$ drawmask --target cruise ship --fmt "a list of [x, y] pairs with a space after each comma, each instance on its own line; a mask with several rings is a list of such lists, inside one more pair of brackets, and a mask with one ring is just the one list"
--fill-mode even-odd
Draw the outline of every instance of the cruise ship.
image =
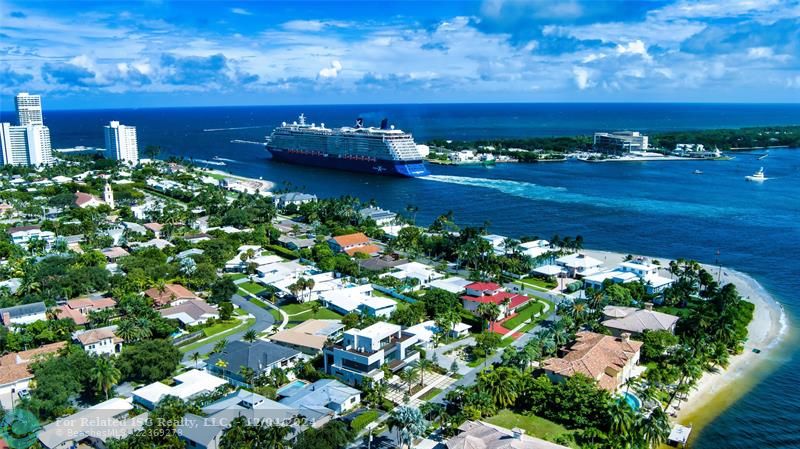
[[357, 119], [355, 127], [328, 128], [323, 124], [307, 124], [305, 116], [301, 114], [297, 121], [290, 124], [284, 123], [273, 131], [265, 147], [275, 160], [298, 164], [343, 170], [407, 177], [421, 177], [429, 174], [411, 134], [389, 127], [385, 118], [381, 123], [380, 128], [365, 127], [361, 118]]

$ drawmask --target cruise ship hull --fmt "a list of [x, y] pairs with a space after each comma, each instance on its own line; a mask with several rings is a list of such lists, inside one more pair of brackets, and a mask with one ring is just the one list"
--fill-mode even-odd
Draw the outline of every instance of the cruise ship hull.
[[297, 152], [293, 152], [267, 147], [274, 160], [295, 164], [349, 171], [403, 177], [422, 177], [430, 174], [422, 160], [408, 161], [378, 160], [365, 160], [340, 158], [332, 156], [327, 157], [320, 154], [312, 154]]

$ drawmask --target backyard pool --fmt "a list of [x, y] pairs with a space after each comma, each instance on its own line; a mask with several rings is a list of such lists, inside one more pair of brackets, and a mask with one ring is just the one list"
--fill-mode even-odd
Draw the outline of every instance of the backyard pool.
[[642, 404], [641, 400], [634, 394], [630, 392], [624, 392], [622, 397], [625, 401], [634, 411], [638, 411], [641, 408]]
[[276, 391], [276, 394], [279, 396], [287, 397], [292, 395], [299, 390], [305, 387], [308, 383], [305, 381], [297, 379], [283, 386]]

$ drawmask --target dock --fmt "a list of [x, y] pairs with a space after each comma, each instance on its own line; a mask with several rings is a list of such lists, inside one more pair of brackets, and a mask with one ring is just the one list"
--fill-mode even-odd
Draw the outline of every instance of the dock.
[[684, 426], [680, 424], [675, 424], [672, 429], [667, 439], [667, 445], [674, 447], [686, 447], [686, 444], [690, 436], [692, 430], [692, 426]]

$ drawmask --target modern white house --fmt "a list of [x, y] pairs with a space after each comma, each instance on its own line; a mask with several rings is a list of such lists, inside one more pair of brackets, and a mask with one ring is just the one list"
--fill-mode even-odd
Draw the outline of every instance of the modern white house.
[[455, 324], [451, 330], [442, 329], [437, 326], [434, 320], [430, 320], [405, 328], [403, 332], [414, 335], [418, 338], [420, 345], [423, 345], [427, 349], [431, 346], [435, 335], [445, 332], [451, 337], [456, 338], [460, 338], [465, 337], [469, 334], [470, 326], [460, 322]]
[[591, 287], [596, 290], [601, 290], [605, 281], [609, 280], [614, 283], [620, 284], [637, 281], [644, 283], [648, 294], [660, 294], [668, 287], [674, 283], [674, 280], [660, 275], [659, 273], [660, 267], [650, 263], [643, 259], [637, 259], [624, 262], [612, 270], [597, 273], [584, 278], [585, 287]]
[[581, 253], [573, 253], [556, 259], [556, 265], [562, 267], [568, 276], [574, 278], [586, 276], [594, 274], [600, 271], [604, 262]]
[[395, 266], [391, 272], [385, 274], [384, 276], [390, 276], [403, 281], [410, 279], [416, 279], [418, 283], [415, 289], [417, 289], [429, 286], [431, 282], [446, 277], [443, 273], [437, 272], [435, 269], [428, 265], [417, 262], [410, 262]]
[[358, 390], [333, 379], [321, 379], [313, 383], [305, 385], [303, 388], [292, 390], [290, 394], [279, 401], [282, 404], [299, 409], [307, 408], [314, 409], [326, 409], [330, 410], [332, 414], [339, 415], [347, 412], [357, 407], [361, 399], [361, 392]]
[[202, 394], [212, 392], [221, 386], [227, 383], [224, 379], [215, 376], [205, 371], [192, 369], [179, 375], [173, 377], [174, 385], [169, 386], [160, 382], [155, 382], [135, 390], [132, 393], [133, 402], [140, 404], [150, 410], [154, 409], [157, 403], [166, 396], [174, 396], [186, 401]]
[[436, 280], [430, 282], [429, 287], [441, 289], [447, 291], [451, 293], [458, 294], [464, 292], [466, 286], [473, 282], [457, 276], [451, 276], [449, 277]]
[[44, 240], [48, 247], [54, 243], [56, 236], [54, 232], [50, 231], [43, 231], [40, 226], [33, 225], [31, 226], [21, 226], [9, 228], [7, 231], [8, 235], [11, 237], [12, 243], [25, 247], [32, 242], [37, 241]]
[[365, 313], [370, 316], [387, 318], [396, 310], [397, 306], [395, 301], [388, 298], [377, 296], [372, 296], [373, 288], [370, 284], [363, 285], [324, 292], [319, 295], [321, 301], [324, 306], [334, 311], [345, 315], [351, 313]]
[[392, 372], [396, 372], [412, 363], [420, 358], [420, 354], [416, 347], [418, 343], [418, 337], [402, 331], [399, 325], [392, 324], [385, 322], [379, 322], [362, 329], [350, 329], [344, 332], [342, 341], [335, 345], [324, 348], [323, 355], [325, 372], [350, 385], [358, 385], [367, 377], [375, 381], [384, 379], [384, 371], [380, 368], [386, 363]]

